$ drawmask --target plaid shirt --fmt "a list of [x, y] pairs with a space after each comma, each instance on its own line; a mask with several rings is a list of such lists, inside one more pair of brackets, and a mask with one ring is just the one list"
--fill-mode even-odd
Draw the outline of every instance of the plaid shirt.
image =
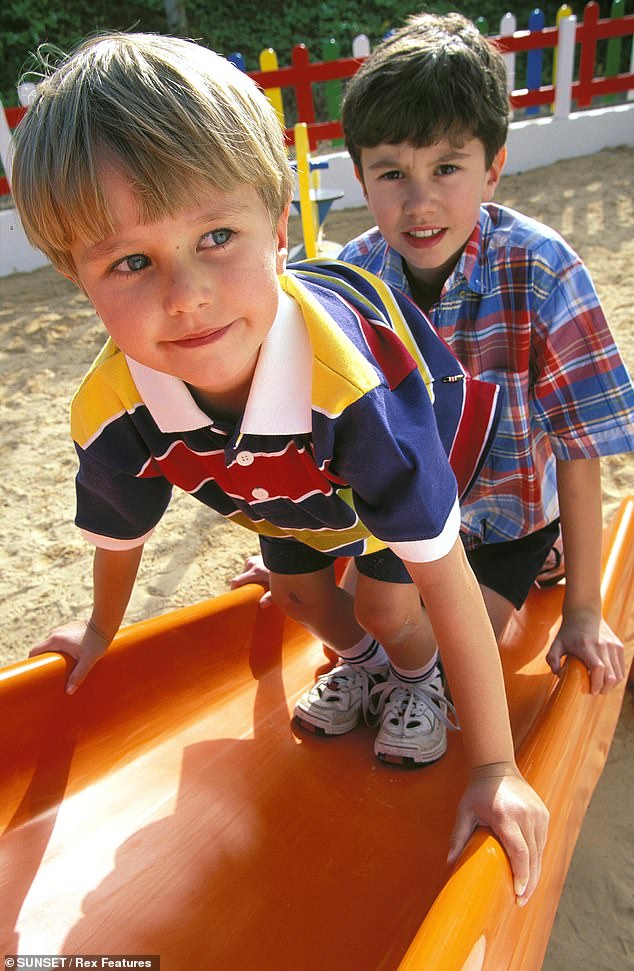
[[[468, 545], [516, 539], [543, 527], [558, 515], [555, 461], [604, 456], [634, 450], [634, 388], [610, 332], [588, 272], [577, 255], [554, 230], [507, 208], [492, 204], [482, 206], [480, 217], [455, 269], [445, 283], [439, 302], [429, 310], [432, 324], [472, 375], [499, 384], [504, 394], [503, 412], [495, 442], [477, 481], [462, 505], [462, 526]], [[347, 244], [339, 258], [375, 273], [394, 288], [412, 296], [402, 260], [375, 228]]]

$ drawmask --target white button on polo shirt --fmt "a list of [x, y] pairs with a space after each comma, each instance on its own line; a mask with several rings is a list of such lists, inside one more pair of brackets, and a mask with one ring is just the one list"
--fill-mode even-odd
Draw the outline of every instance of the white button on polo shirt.
[[236, 459], [237, 463], [242, 466], [250, 466], [254, 461], [254, 456], [251, 452], [247, 451], [242, 451], [237, 454]]
[[269, 492], [264, 488], [254, 488], [252, 491], [252, 497], [259, 501], [263, 501], [269, 498]]

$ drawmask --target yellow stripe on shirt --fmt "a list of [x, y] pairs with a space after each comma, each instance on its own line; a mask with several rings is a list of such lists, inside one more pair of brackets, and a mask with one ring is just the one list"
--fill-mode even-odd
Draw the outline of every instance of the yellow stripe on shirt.
[[313, 356], [312, 403], [314, 408], [332, 416], [340, 414], [350, 405], [381, 383], [376, 370], [363, 356], [337, 324], [297, 278], [284, 274], [279, 279], [282, 289], [297, 301], [301, 309], [309, 335]]
[[71, 436], [83, 449], [90, 443], [103, 427], [125, 412], [131, 412], [143, 402], [131, 377], [125, 356], [110, 338], [89, 370], [76, 393], [71, 404]]

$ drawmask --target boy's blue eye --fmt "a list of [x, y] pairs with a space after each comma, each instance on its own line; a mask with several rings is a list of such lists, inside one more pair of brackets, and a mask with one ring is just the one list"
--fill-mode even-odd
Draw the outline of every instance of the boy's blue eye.
[[124, 272], [137, 272], [146, 268], [150, 263], [149, 258], [142, 254], [133, 254], [126, 257], [117, 263], [114, 268], [119, 271]]
[[458, 166], [454, 164], [449, 163], [440, 165], [438, 171], [440, 175], [448, 175], [452, 174], [458, 170]]
[[233, 235], [233, 231], [227, 228], [222, 228], [209, 232], [202, 238], [205, 240], [211, 239], [215, 246], [222, 246], [229, 242], [230, 239]]
[[384, 173], [381, 177], [386, 180], [397, 180], [402, 178], [402, 172], [399, 170], [391, 170]]

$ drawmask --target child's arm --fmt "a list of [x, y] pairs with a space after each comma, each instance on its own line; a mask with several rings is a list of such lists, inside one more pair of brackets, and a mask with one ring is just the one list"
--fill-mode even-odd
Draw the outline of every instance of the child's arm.
[[499, 838], [510, 859], [518, 903], [526, 903], [538, 882], [548, 825], [548, 811], [539, 797], [518, 772], [515, 759], [499, 653], [477, 582], [466, 560], [461, 542], [457, 540], [450, 553], [441, 559], [428, 563], [406, 563], [407, 567], [421, 595], [433, 626], [459, 718], [469, 771], [469, 785], [460, 804], [451, 842], [450, 863], [457, 859], [474, 829], [479, 825], [489, 827]]
[[603, 619], [600, 589], [602, 536], [603, 528], [600, 459], [557, 460], [557, 479], [566, 572], [566, 581], [561, 626], [547, 657], [548, 662], [555, 673], [559, 673], [563, 655], [572, 654], [581, 659], [588, 669], [592, 694], [609, 692], [625, 675], [624, 649], [622, 644]]
[[66, 683], [66, 692], [71, 695], [78, 688], [94, 665], [104, 654], [118, 630], [127, 607], [137, 574], [143, 550], [142, 545], [130, 550], [112, 551], [96, 548], [93, 563], [93, 610], [89, 621], [75, 621], [56, 629], [30, 651], [31, 657], [50, 652], [60, 652], [71, 656], [77, 661]]

